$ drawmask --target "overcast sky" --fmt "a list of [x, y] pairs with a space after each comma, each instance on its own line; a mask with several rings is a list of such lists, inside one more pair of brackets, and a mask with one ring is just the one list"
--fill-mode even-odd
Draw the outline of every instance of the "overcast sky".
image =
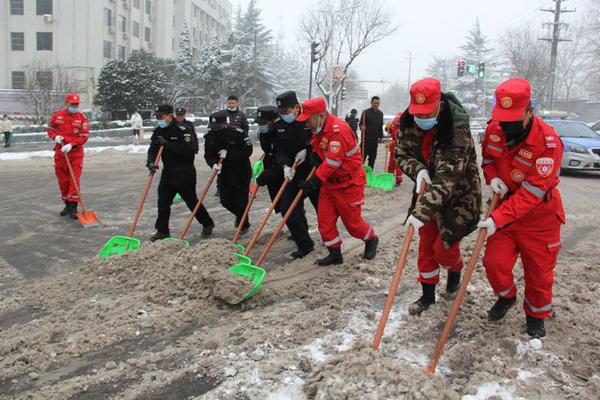
[[[494, 39], [507, 28], [529, 25], [539, 30], [540, 36], [547, 32], [541, 28], [541, 22], [550, 20], [553, 14], [540, 12], [540, 7], [548, 8], [555, 6], [551, 0], [385, 0], [389, 7], [394, 10], [394, 20], [401, 26], [396, 33], [367, 50], [356, 62], [356, 69], [363, 80], [378, 80], [397, 81], [405, 84], [408, 77], [408, 50], [413, 52], [413, 80], [424, 76], [425, 70], [433, 55], [446, 56], [457, 54], [459, 46], [464, 45], [466, 32], [474, 25], [476, 18], [479, 18], [483, 33], [491, 40], [491, 46], [495, 47]], [[297, 46], [298, 23], [301, 16], [306, 10], [310, 1], [256, 0], [263, 13], [263, 20], [272, 30], [275, 36], [284, 35], [284, 44], [291, 46]], [[575, 7], [582, 10], [589, 0], [570, 0], [565, 2], [565, 7]], [[244, 8], [249, 0], [231, 0], [235, 9], [240, 2]], [[566, 15], [566, 21], [574, 18], [575, 13]]]

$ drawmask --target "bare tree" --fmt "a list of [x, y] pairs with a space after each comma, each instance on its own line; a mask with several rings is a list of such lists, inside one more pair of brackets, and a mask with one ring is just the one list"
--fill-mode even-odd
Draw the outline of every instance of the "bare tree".
[[30, 110], [36, 118], [37, 122], [41, 124], [46, 122], [54, 111], [64, 106], [64, 100], [67, 93], [79, 91], [72, 71], [61, 64], [52, 64], [47, 61], [36, 59], [31, 64], [24, 66], [25, 78], [25, 87], [21, 94], [20, 99]]
[[585, 65], [588, 61], [585, 52], [586, 44], [584, 39], [587, 27], [580, 21], [571, 25], [571, 30], [570, 41], [560, 45], [558, 56], [558, 90], [563, 89], [562, 93], [566, 101], [568, 101], [574, 89], [582, 83], [582, 78], [586, 71]]
[[538, 100], [542, 106], [546, 100], [549, 72], [548, 49], [548, 45], [538, 40], [534, 32], [527, 28], [519, 28], [515, 29], [509, 29], [499, 38], [501, 58], [505, 60], [512, 76], [524, 78], [530, 81], [534, 98]]
[[359, 56], [368, 48], [396, 31], [399, 27], [392, 22], [392, 12], [379, 0], [322, 0], [314, 2], [305, 15], [301, 23], [301, 35], [307, 44], [314, 42], [320, 43], [321, 55], [316, 64], [314, 75], [315, 84], [332, 107], [332, 112], [337, 115], [338, 97], [346, 79], [350, 68]]
[[595, 94], [597, 98], [600, 98], [600, 29], [597, 28], [600, 26], [600, 0], [593, 0], [586, 10], [586, 16], [583, 25], [587, 28], [583, 31], [585, 42], [586, 55], [588, 59], [586, 66], [589, 73], [588, 81], [586, 85], [591, 93]]

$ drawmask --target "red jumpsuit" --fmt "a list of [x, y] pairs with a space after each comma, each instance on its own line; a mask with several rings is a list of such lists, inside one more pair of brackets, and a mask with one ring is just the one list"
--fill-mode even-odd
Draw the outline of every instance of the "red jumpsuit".
[[[77, 112], [73, 114], [69, 113], [66, 109], [62, 109], [55, 112], [50, 120], [47, 132], [48, 136], [54, 140], [57, 135], [63, 136], [63, 145], [70, 144], [74, 147], [68, 154], [78, 187], [83, 166], [84, 151], [83, 146], [87, 141], [89, 133], [89, 125], [84, 114]], [[55, 164], [55, 173], [57, 178], [63, 201], [74, 202], [80, 201], [70, 176], [64, 154], [60, 150], [62, 146], [57, 143], [54, 148], [55, 154], [54, 160]]]
[[[446, 248], [441, 236], [436, 219], [434, 218], [419, 229], [419, 250], [417, 263], [419, 274], [418, 281], [427, 284], [432, 284], [436, 285], [439, 281], [440, 270], [440, 266], [446, 269], [450, 272], [458, 272], [463, 269], [464, 264], [460, 250], [460, 241], [455, 243], [448, 248]], [[432, 149], [437, 133], [437, 127], [425, 132], [420, 130], [423, 135], [422, 150], [422, 157], [428, 165]]]
[[364, 188], [366, 184], [366, 177], [362, 163], [360, 147], [354, 134], [348, 125], [342, 120], [328, 113], [322, 131], [318, 134], [313, 135], [311, 143], [313, 149], [323, 162], [315, 172], [321, 183], [318, 206], [318, 227], [325, 246], [330, 249], [342, 247], [342, 240], [336, 225], [339, 217], [351, 236], [366, 241], [371, 240], [375, 235], [373, 228], [363, 219], [361, 211], [364, 200]]
[[389, 145], [389, 162], [387, 168], [387, 173], [394, 173], [396, 182], [398, 184], [402, 183], [403, 177], [402, 170], [398, 166], [395, 160], [395, 148], [397, 141], [397, 136], [399, 132], [400, 126], [400, 119], [403, 113], [401, 112], [396, 115], [393, 121], [386, 126], [386, 130], [390, 135], [393, 139]]
[[501, 178], [509, 188], [509, 192], [502, 202], [491, 214], [498, 228], [494, 235], [489, 236], [483, 262], [489, 282], [497, 295], [504, 298], [514, 297], [517, 292], [512, 270], [520, 254], [524, 270], [525, 286], [524, 310], [527, 315], [543, 320], [552, 314], [552, 291], [554, 276], [553, 272], [561, 245], [560, 232], [561, 225], [566, 222], [560, 194], [557, 188], [563, 151], [562, 141], [553, 128], [536, 116], [534, 120], [528, 137], [513, 149], [509, 149], [505, 143], [505, 136], [498, 122], [492, 122], [488, 125], [483, 143], [483, 169], [487, 184], [495, 177]]

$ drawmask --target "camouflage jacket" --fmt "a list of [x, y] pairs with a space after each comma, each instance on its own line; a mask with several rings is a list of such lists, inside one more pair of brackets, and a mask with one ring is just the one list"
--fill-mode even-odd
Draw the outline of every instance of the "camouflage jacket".
[[406, 110], [400, 121], [400, 131], [394, 157], [402, 171], [415, 181], [419, 171], [427, 169], [432, 181], [422, 199], [417, 203], [417, 194], [413, 192], [413, 197], [409, 213], [423, 222], [428, 223], [432, 218], [436, 218], [443, 242], [447, 246], [452, 245], [475, 230], [480, 217], [482, 201], [481, 185], [474, 142], [471, 135], [468, 115], [457, 98], [451, 93], [442, 94], [442, 108], [439, 115], [436, 135], [432, 147], [429, 163], [425, 162], [421, 150], [423, 135], [415, 124], [413, 116]]

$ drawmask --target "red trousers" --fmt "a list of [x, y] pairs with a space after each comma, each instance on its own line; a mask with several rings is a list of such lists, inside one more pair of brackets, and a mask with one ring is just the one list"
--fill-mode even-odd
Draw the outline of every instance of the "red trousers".
[[393, 141], [390, 145], [389, 150], [389, 162], [387, 168], [387, 172], [390, 173], [394, 173], [395, 175], [396, 183], [402, 183], [403, 179], [403, 173], [401, 169], [399, 168], [395, 159], [395, 144]]
[[[79, 198], [68, 169], [64, 154], [60, 152], [55, 152], [54, 162], [55, 164], [55, 172], [63, 201], [75, 202], [79, 202]], [[72, 167], [76, 182], [78, 187], [80, 187], [80, 178], [83, 166], [83, 154], [76, 154], [69, 153], [69, 159]]]
[[451, 272], [456, 272], [461, 271], [464, 266], [462, 257], [460, 251], [460, 242], [455, 243], [449, 248], [445, 248], [438, 228], [437, 223], [434, 219], [419, 229], [419, 246], [418, 265], [419, 275], [418, 280], [423, 283], [430, 284], [438, 284], [441, 266]]
[[489, 281], [494, 291], [499, 297], [510, 298], [516, 296], [517, 290], [514, 282], [513, 269], [519, 254], [524, 268], [525, 294], [523, 305], [526, 314], [533, 317], [543, 319], [549, 317], [552, 311], [552, 290], [554, 278], [554, 270], [561, 245], [560, 238], [560, 221], [552, 214], [548, 226], [549, 230], [539, 231], [525, 231], [515, 223], [507, 229], [500, 230], [488, 238], [483, 263]]
[[320, 188], [318, 204], [318, 226], [324, 245], [328, 248], [339, 248], [343, 243], [336, 225], [340, 217], [349, 234], [354, 237], [365, 241], [370, 240], [375, 236], [373, 228], [363, 219], [361, 210], [364, 203], [364, 185], [352, 185], [342, 188], [330, 189], [325, 185]]

